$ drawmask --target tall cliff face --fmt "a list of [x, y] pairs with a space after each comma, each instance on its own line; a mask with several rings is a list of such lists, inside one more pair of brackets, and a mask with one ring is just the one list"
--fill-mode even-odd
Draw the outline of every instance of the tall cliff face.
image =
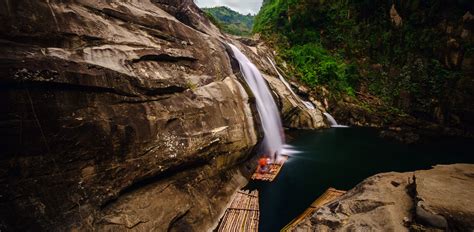
[[218, 217], [232, 192], [246, 181], [235, 165], [247, 158], [258, 139], [248, 95], [233, 73], [230, 60], [223, 45], [219, 40], [220, 32], [208, 22], [192, 1], [166, 1], [162, 0], [118, 1], [81, 0], [77, 1], [33, 0], [9, 1], [0, 2], [0, 87], [1, 109], [0, 146], [2, 150], [0, 160], [0, 230], [32, 230], [101, 229], [124, 230], [132, 228], [149, 231], [179, 230], [200, 231], [209, 228]]

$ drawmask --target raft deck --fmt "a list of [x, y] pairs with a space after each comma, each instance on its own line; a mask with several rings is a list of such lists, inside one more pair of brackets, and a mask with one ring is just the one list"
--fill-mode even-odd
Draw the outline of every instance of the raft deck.
[[288, 156], [284, 155], [283, 155], [278, 162], [270, 164], [269, 165], [269, 171], [262, 173], [258, 172], [258, 166], [255, 172], [252, 176], [251, 179], [256, 180], [268, 181], [270, 182], [274, 180], [279, 173], [282, 168], [284, 164], [288, 159]]
[[339, 197], [345, 193], [346, 193], [346, 191], [338, 190], [333, 188], [329, 188], [319, 197], [311, 204], [309, 208], [307, 208], [304, 212], [294, 219], [282, 229], [281, 228], [280, 232], [288, 232], [295, 231], [296, 226], [302, 221], [306, 218], [311, 216], [314, 212], [325, 204]]
[[258, 190], [255, 190], [251, 192], [247, 191], [238, 191], [235, 195], [230, 205], [227, 209], [218, 228], [218, 232], [239, 232], [241, 231], [258, 232], [259, 216], [260, 212], [259, 211]]

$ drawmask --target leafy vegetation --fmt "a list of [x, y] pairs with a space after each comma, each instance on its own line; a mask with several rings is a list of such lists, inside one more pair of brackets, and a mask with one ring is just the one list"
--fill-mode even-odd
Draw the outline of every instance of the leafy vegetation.
[[348, 65], [340, 58], [332, 55], [325, 49], [321, 45], [313, 43], [309, 43], [301, 45], [296, 45], [287, 50], [284, 51], [283, 57], [291, 63], [294, 70], [293, 74], [309, 86], [314, 87], [317, 85], [327, 85], [332, 89], [341, 90], [350, 95], [354, 95], [354, 91], [352, 87], [353, 82], [357, 80], [357, 74], [353, 65]]
[[250, 15], [243, 15], [226, 7], [222, 6], [223, 7], [205, 8], [201, 9], [206, 13], [213, 23], [217, 25], [221, 29], [225, 32], [230, 34], [242, 36], [249, 35], [252, 33], [252, 29], [254, 21], [254, 16]]
[[[445, 60], [449, 33], [439, 28], [458, 25], [466, 11], [472, 8], [472, 4], [465, 0], [450, 1], [446, 0], [381, 1], [371, 0], [265, 0], [262, 8], [255, 20], [254, 31], [263, 34], [265, 38], [275, 44], [282, 59], [287, 60], [293, 75], [310, 86], [323, 85], [327, 86], [337, 93], [353, 95], [355, 90], [362, 91], [378, 96], [388, 104], [412, 113], [429, 114], [436, 107], [443, 104], [444, 100], [452, 91], [456, 82], [465, 75], [458, 64], [451, 64]], [[467, 54], [473, 49], [472, 40], [457, 40], [456, 45]], [[393, 5], [403, 22], [397, 26], [392, 21], [390, 12]]]

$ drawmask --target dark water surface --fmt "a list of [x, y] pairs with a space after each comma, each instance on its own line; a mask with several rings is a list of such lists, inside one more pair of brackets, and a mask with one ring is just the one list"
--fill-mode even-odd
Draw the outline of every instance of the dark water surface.
[[421, 169], [429, 169], [432, 165], [439, 164], [464, 163], [474, 163], [472, 140], [462, 139], [439, 139], [421, 144], [412, 145], [402, 144], [377, 137], [377, 130], [365, 128], [335, 128], [319, 131], [300, 130], [287, 132], [288, 142], [303, 153], [292, 156], [285, 165], [276, 179], [272, 183], [260, 182], [250, 182], [246, 188], [259, 190], [261, 211], [259, 229], [263, 232], [269, 232], [278, 231], [307, 208], [310, 204], [328, 188], [332, 187], [342, 190], [349, 190], [366, 178], [376, 173], [394, 171], [400, 172]]

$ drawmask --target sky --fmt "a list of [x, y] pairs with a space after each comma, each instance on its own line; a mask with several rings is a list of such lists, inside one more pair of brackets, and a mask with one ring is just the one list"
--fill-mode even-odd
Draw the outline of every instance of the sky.
[[194, 0], [196, 4], [200, 7], [207, 7], [222, 6], [226, 6], [230, 8], [243, 14], [247, 14], [249, 13], [253, 14], [257, 14], [261, 6], [262, 2], [262, 0]]

